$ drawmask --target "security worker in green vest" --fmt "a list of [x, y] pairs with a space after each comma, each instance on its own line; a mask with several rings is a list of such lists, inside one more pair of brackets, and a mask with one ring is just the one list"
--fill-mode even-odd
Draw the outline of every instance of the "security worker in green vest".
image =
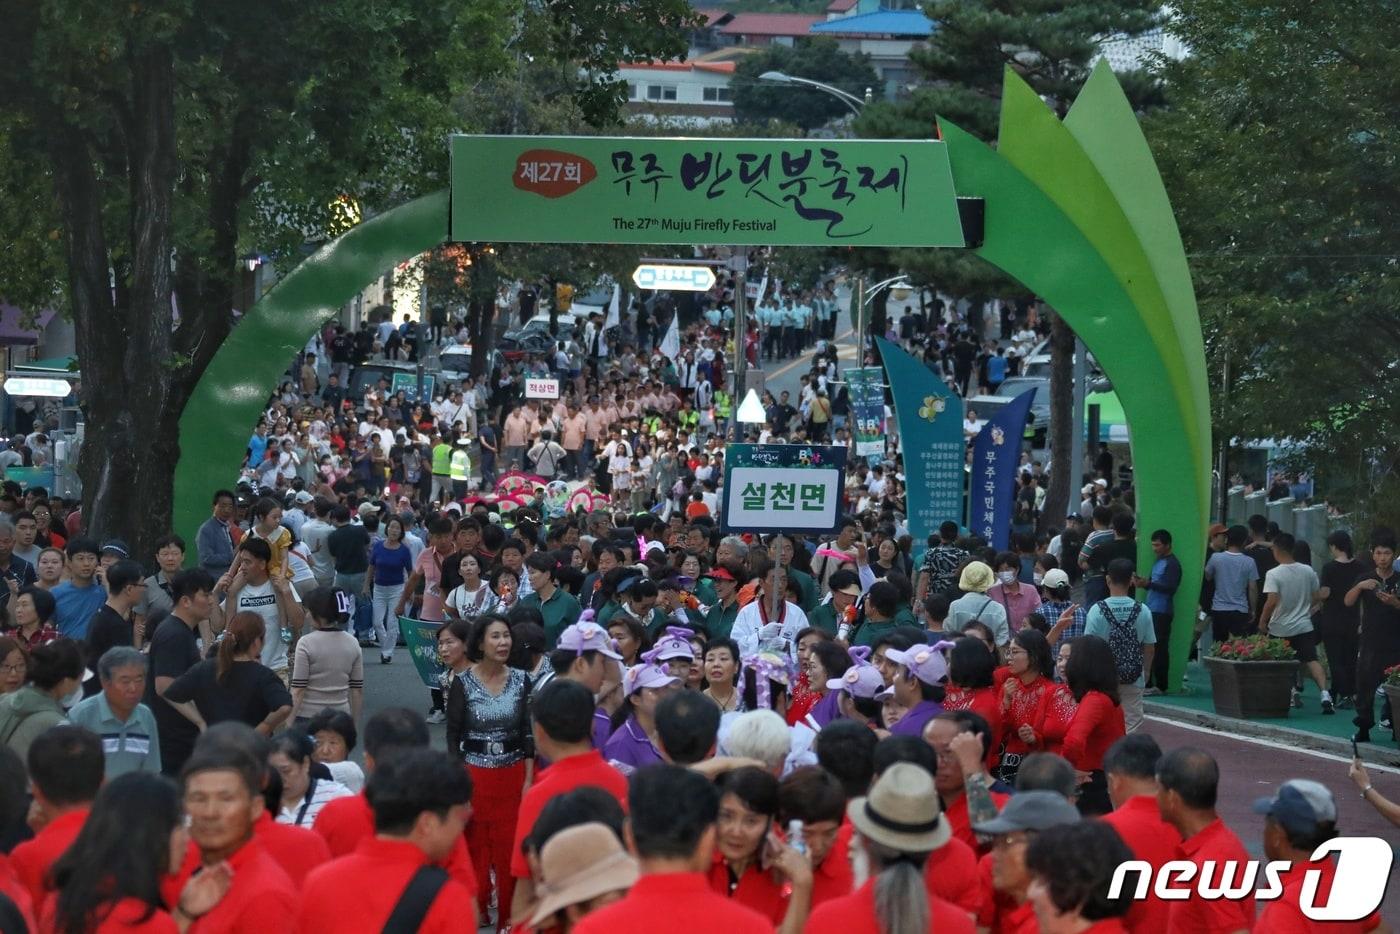
[[715, 414], [716, 433], [722, 438], [727, 435], [728, 421], [732, 414], [732, 397], [730, 393], [722, 389], [715, 389], [713, 402]]
[[468, 440], [465, 436], [456, 440], [456, 445], [450, 456], [450, 476], [453, 498], [459, 501], [465, 498], [470, 480], [470, 460], [467, 450]]
[[440, 435], [435, 435], [436, 442], [432, 450], [432, 480], [431, 497], [434, 502], [441, 502], [451, 491], [451, 461], [453, 448], [446, 438]]
[[688, 435], [693, 436], [699, 425], [699, 413], [692, 408], [688, 400], [683, 402], [677, 416], [680, 430]]

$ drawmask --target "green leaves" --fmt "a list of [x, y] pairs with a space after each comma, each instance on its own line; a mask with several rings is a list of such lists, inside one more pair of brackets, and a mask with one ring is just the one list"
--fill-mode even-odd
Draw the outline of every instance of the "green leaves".
[[825, 36], [800, 39], [792, 48], [774, 44], [739, 60], [732, 83], [736, 118], [741, 123], [765, 124], [772, 120], [795, 124], [806, 132], [852, 113], [850, 107], [835, 96], [816, 88], [762, 82], [758, 77], [765, 72], [775, 71], [828, 84], [862, 100], [867, 87], [879, 92], [881, 85], [867, 55], [842, 52], [835, 39]]

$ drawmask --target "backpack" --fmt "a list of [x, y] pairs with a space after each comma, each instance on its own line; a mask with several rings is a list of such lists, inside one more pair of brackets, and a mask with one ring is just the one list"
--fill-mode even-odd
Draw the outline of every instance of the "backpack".
[[1119, 684], [1133, 684], [1143, 673], [1143, 657], [1142, 646], [1136, 634], [1135, 624], [1143, 605], [1136, 602], [1126, 620], [1119, 621], [1105, 601], [1101, 601], [1096, 605], [1109, 623], [1108, 643], [1116, 661]]

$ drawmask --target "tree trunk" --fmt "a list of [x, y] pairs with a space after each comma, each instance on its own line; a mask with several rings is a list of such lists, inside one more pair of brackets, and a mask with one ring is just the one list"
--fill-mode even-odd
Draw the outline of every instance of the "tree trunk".
[[1081, 470], [1080, 465], [1070, 464], [1073, 433], [1073, 356], [1075, 348], [1074, 333], [1060, 315], [1053, 314], [1050, 344], [1051, 365], [1049, 442], [1052, 467], [1051, 480], [1041, 514], [1041, 529], [1061, 524], [1068, 511], [1071, 496], [1077, 485]]

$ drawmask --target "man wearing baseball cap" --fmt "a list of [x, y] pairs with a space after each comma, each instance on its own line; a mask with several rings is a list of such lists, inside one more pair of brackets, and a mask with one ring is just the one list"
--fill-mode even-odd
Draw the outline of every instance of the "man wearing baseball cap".
[[[804, 930], [808, 934], [852, 934], [865, 931], [926, 930], [949, 934], [971, 933], [976, 929], [970, 916], [960, 908], [927, 893], [922, 871], [929, 854], [944, 845], [950, 837], [950, 828], [941, 814], [932, 778], [927, 770], [911, 763], [897, 762], [882, 774], [867, 796], [851, 799], [846, 813], [856, 832], [850, 846], [856, 848], [858, 863], [868, 866], [870, 878], [853, 894], [824, 902], [813, 911]], [[890, 897], [875, 900], [876, 887]]]
[[[561, 634], [557, 647], [549, 654], [549, 662], [555, 677], [578, 682], [590, 691], [596, 702], [618, 688], [622, 678], [621, 655], [614, 650], [606, 631], [590, 619], [568, 626]], [[610, 714], [600, 706], [594, 706], [592, 732], [594, 749], [602, 750], [612, 731]]]
[[984, 892], [982, 913], [978, 920], [980, 925], [999, 931], [1037, 931], [1033, 905], [1026, 898], [1031, 878], [1025, 862], [1026, 850], [1036, 835], [1054, 828], [1080, 822], [1079, 810], [1060, 794], [1052, 791], [1037, 790], [1019, 793], [1008, 800], [996, 818], [973, 824], [972, 829], [978, 834], [993, 839], [990, 857], [991, 891]]
[[810, 625], [823, 631], [833, 638], [838, 636], [839, 627], [843, 622], [849, 624], [854, 621], [854, 612], [850, 610], [862, 592], [857, 575], [853, 571], [837, 570], [832, 573], [828, 581], [830, 599], [816, 607], [807, 617]]
[[574, 681], [556, 678], [537, 693], [532, 700], [533, 733], [537, 751], [551, 763], [524, 794], [519, 808], [511, 856], [510, 873], [517, 880], [510, 914], [518, 918], [535, 899], [529, 867], [521, 844], [532, 831], [541, 811], [554, 798], [584, 785], [600, 787], [615, 798], [626, 809], [627, 780], [621, 773], [607, 764], [592, 742], [593, 696], [584, 685]]
[[713, 583], [718, 600], [709, 610], [705, 620], [705, 628], [711, 640], [728, 638], [740, 608], [738, 597], [739, 587], [744, 583], [741, 579], [745, 574], [742, 562], [732, 560], [723, 562], [711, 570], [707, 576]]
[[907, 708], [906, 715], [890, 729], [891, 734], [921, 737], [926, 724], [942, 712], [943, 683], [947, 675], [947, 663], [940, 649], [945, 643], [933, 646], [920, 644], [912, 646], [907, 650], [887, 649], [885, 654], [886, 660], [902, 667], [892, 683], [896, 701]]
[[[1318, 875], [1311, 905], [1328, 905], [1338, 865], [1330, 855], [1315, 861], [1310, 858], [1318, 847], [1337, 836], [1337, 809], [1331, 792], [1323, 785], [1313, 780], [1295, 779], [1284, 782], [1272, 797], [1260, 798], [1254, 803], [1254, 812], [1265, 815], [1263, 849], [1267, 860], [1289, 861], [1292, 866], [1279, 877], [1284, 892], [1276, 899], [1267, 902], [1253, 929], [1259, 931], [1297, 931], [1330, 930], [1364, 932], [1377, 929], [1382, 922], [1376, 908], [1362, 921], [1322, 923], [1306, 918], [1301, 908], [1306, 878], [1311, 871]], [[1373, 893], [1378, 905], [1384, 884]]]

